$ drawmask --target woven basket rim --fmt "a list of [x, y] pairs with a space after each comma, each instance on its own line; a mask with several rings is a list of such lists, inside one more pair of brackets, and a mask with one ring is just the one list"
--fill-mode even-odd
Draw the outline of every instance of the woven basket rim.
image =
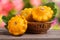
[[49, 21], [51, 22], [27, 22], [30, 23], [53, 23], [53, 21]]

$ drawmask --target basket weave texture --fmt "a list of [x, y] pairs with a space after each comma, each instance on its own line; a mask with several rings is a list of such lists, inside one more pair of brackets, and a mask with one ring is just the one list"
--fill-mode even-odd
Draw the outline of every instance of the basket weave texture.
[[51, 26], [51, 22], [42, 23], [40, 22], [28, 22], [28, 27], [27, 32], [30, 33], [38, 34], [42, 33], [46, 33], [48, 31]]

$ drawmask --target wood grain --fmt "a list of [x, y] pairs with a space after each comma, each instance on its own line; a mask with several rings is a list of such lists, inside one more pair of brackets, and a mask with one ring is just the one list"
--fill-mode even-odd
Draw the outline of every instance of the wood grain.
[[50, 30], [45, 34], [25, 34], [21, 36], [14, 36], [10, 35], [6, 29], [4, 28], [0, 28], [0, 40], [60, 40], [60, 30]]

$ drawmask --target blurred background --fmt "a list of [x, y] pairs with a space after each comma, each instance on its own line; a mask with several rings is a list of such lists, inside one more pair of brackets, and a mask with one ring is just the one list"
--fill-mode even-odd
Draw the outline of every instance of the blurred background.
[[37, 7], [43, 4], [50, 2], [55, 2], [56, 4], [56, 6], [55, 6], [57, 9], [58, 10], [56, 16], [54, 20], [51, 20], [54, 22], [50, 25], [52, 26], [51, 29], [58, 30], [60, 30], [60, 0], [0, 0], [0, 29], [1, 27], [4, 28], [6, 24], [3, 22], [2, 17], [3, 16], [8, 16], [9, 12], [12, 11], [14, 15], [15, 14], [16, 14], [22, 10], [22, 9], [32, 7]]

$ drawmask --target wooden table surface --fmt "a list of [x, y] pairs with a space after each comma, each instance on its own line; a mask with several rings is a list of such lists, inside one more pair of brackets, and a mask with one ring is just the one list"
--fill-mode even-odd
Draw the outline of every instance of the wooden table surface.
[[60, 30], [50, 30], [45, 34], [25, 34], [21, 36], [16, 36], [18, 37], [10, 35], [9, 34], [6, 29], [4, 29], [0, 28], [0, 40], [60, 40]]

